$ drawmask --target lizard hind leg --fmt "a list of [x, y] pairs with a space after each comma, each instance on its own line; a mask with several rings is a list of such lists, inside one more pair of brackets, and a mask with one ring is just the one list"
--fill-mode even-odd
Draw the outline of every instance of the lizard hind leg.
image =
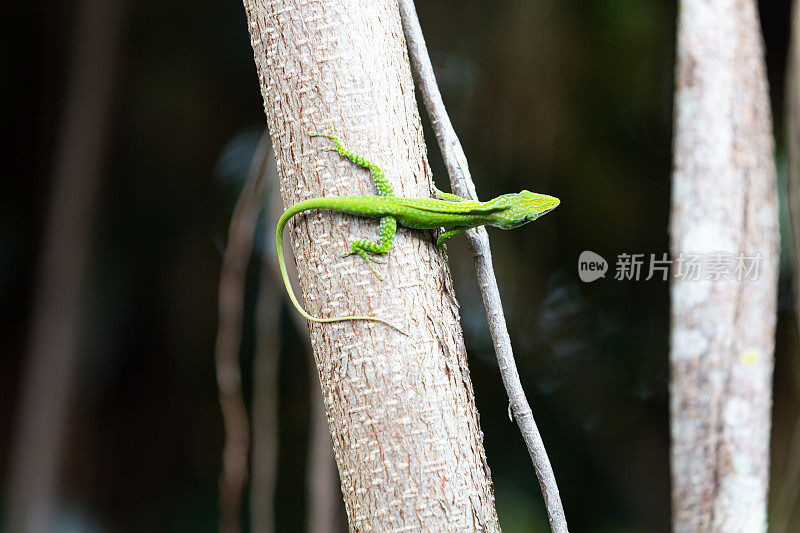
[[376, 268], [372, 263], [382, 263], [384, 262], [369, 255], [369, 251], [365, 250], [366, 245], [373, 245], [375, 244], [368, 241], [354, 241], [351, 246], [352, 246], [351, 251], [345, 253], [340, 256], [344, 258], [354, 254], [360, 255], [364, 259], [369, 267], [378, 279], [384, 282], [385, 278]]
[[384, 261], [373, 256], [386, 254], [390, 251], [396, 231], [396, 220], [392, 217], [382, 217], [380, 220], [380, 243], [377, 244], [371, 241], [359, 240], [351, 242], [351, 250], [341, 256], [344, 257], [356, 254], [365, 259], [369, 267], [378, 278], [383, 281], [384, 277], [378, 272], [372, 263], [383, 263]]
[[447, 201], [454, 202], [463, 202], [468, 200], [466, 199], [451, 193], [447, 193], [438, 189], [434, 185], [434, 190], [436, 198]]

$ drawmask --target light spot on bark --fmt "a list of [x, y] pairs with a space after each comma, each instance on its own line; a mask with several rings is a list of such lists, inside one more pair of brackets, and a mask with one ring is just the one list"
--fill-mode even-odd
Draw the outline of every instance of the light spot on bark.
[[752, 348], [747, 350], [746, 350], [741, 354], [740, 359], [743, 364], [748, 365], [752, 365], [758, 362], [759, 358], [759, 354], [758, 350]]

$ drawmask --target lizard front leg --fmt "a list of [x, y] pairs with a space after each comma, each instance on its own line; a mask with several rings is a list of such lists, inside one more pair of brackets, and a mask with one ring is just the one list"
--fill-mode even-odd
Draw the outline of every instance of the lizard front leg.
[[394, 217], [387, 216], [380, 219], [380, 243], [376, 245], [373, 241], [359, 240], [352, 242], [350, 251], [342, 255], [343, 258], [356, 253], [366, 260], [368, 265], [373, 272], [381, 281], [385, 279], [374, 267], [373, 262], [379, 263], [383, 262], [373, 257], [369, 254], [377, 254], [381, 255], [386, 254], [390, 251], [396, 232], [397, 221]]

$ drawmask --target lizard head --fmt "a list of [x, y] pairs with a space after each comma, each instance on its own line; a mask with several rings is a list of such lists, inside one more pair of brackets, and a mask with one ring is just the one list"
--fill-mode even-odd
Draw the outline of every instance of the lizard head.
[[509, 195], [510, 205], [508, 209], [503, 213], [503, 217], [507, 223], [509, 227], [517, 227], [534, 220], [556, 208], [560, 204], [560, 200], [555, 197], [524, 190], [519, 193]]

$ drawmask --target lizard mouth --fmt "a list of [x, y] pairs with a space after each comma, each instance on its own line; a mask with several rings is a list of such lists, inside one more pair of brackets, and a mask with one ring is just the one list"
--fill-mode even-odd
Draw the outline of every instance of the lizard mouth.
[[526, 222], [529, 221], [533, 221], [542, 216], [550, 212], [555, 209], [558, 205], [559, 204], [556, 204], [549, 207], [544, 210], [537, 213], [528, 215], [526, 218]]
[[560, 201], [558, 198], [552, 197], [551, 196], [551, 200], [547, 208], [538, 214], [538, 216], [542, 216], [548, 213], [553, 210], [560, 205]]

